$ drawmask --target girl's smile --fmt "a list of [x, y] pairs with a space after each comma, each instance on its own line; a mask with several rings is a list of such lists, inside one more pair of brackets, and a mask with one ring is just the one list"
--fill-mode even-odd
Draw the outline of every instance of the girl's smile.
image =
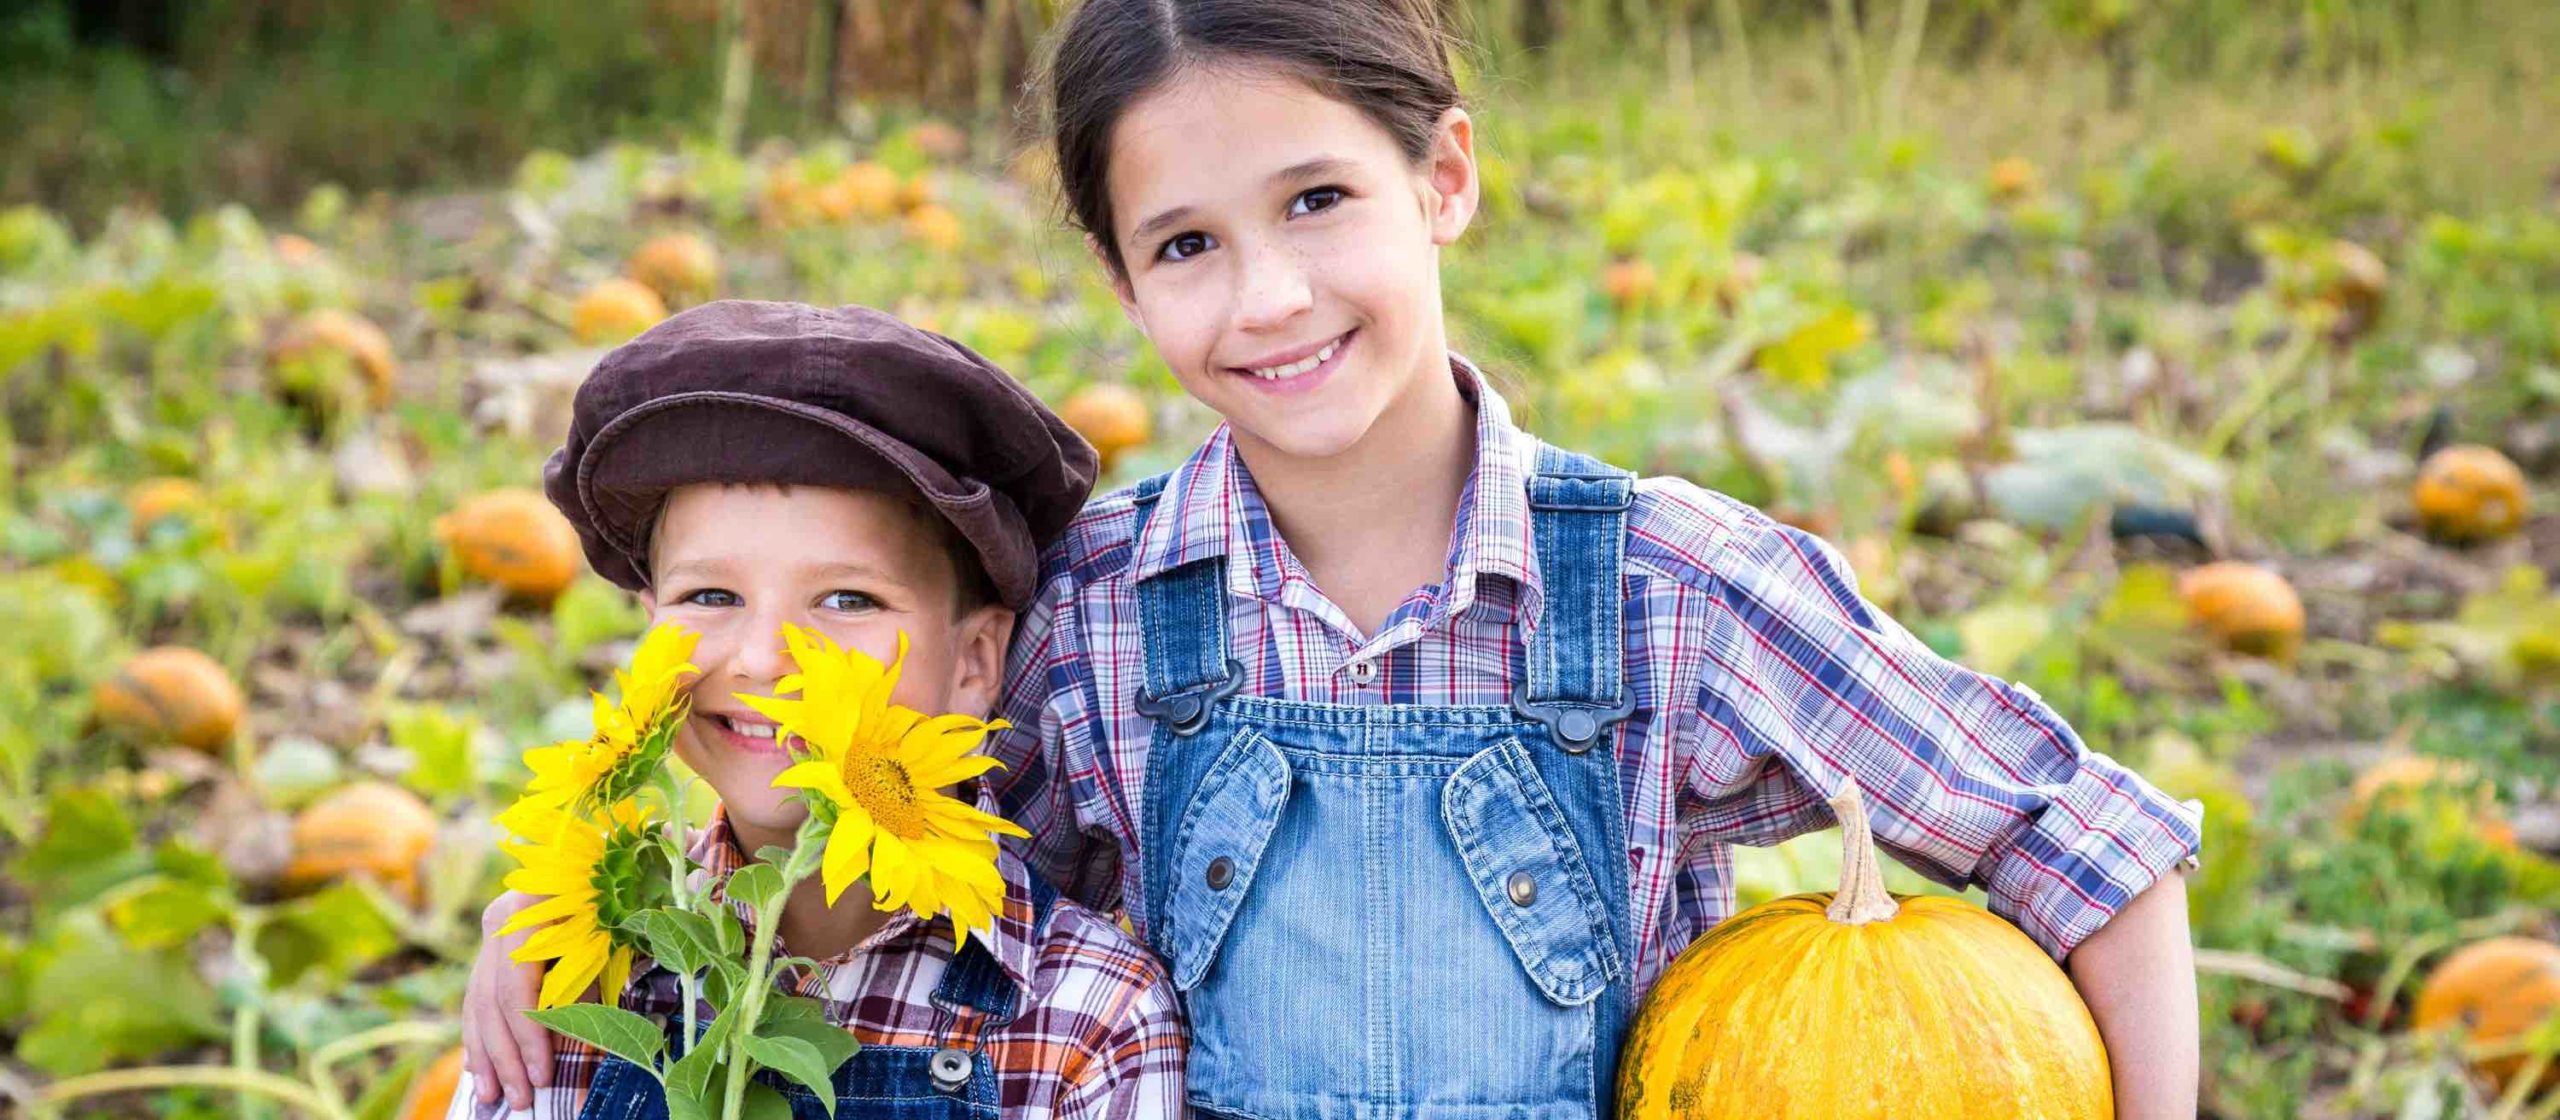
[[1228, 368], [1231, 373], [1253, 379], [1258, 390], [1275, 394], [1310, 393], [1344, 365], [1346, 352], [1358, 332], [1356, 328], [1313, 346], [1302, 346]]

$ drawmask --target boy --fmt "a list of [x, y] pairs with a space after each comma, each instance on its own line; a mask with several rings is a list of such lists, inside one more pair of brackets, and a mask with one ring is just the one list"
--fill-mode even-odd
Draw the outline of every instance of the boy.
[[[908, 645], [894, 701], [927, 713], [992, 711], [1016, 610], [1033, 595], [1037, 553], [1083, 505], [1095, 470], [1093, 450], [1008, 376], [962, 346], [870, 310], [724, 300], [682, 312], [607, 356], [578, 391], [567, 442], [546, 464], [546, 492], [575, 525], [596, 571], [645, 598], [651, 619], [697, 631], [691, 714], [677, 736], [677, 753], [720, 794], [722, 808], [691, 854], [717, 878], [767, 843], [787, 847], [806, 810], [772, 779], [791, 763], [773, 724], [734, 696], [767, 693], [794, 668], [782, 652], [781, 627], [794, 623], [886, 660]], [[1116, 924], [1057, 896], [1009, 853], [998, 855], [1005, 897], [990, 937], [973, 936], [956, 956], [950, 919], [878, 912], [861, 882], [829, 908], [818, 876], [801, 882], [781, 914], [777, 950], [821, 962], [799, 994], [824, 997], [830, 1016], [865, 1044], [837, 1079], [842, 1104], [896, 1099], [921, 1116], [1174, 1116], [1180, 1108], [1184, 1033], [1163, 968]], [[541, 1119], [664, 1112], [663, 1097], [648, 1074], [564, 1039], [529, 1099], [509, 1102]], [[451, 1116], [495, 1116], [498, 1080], [518, 1080], [477, 1051]], [[652, 968], [610, 997], [629, 1009], [665, 1017], [680, 1010], [674, 976]], [[984, 785], [972, 781], [957, 796], [993, 811]]]

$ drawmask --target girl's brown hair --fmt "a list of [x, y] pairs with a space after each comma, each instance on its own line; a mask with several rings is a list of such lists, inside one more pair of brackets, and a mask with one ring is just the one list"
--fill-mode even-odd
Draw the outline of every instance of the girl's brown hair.
[[1411, 160], [1428, 154], [1441, 115], [1461, 102], [1435, 0], [1082, 0], [1061, 27], [1044, 81], [1061, 189], [1077, 224], [1101, 246], [1113, 271], [1125, 274], [1105, 183], [1113, 127], [1131, 104], [1187, 67], [1272, 66], [1294, 75], [1325, 94], [1356, 107], [1388, 132]]

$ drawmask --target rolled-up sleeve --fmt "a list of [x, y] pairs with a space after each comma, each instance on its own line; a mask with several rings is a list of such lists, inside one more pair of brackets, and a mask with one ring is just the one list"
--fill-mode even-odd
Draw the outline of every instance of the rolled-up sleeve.
[[1906, 865], [1950, 887], [1982, 886], [1991, 906], [2059, 960], [2164, 874], [2198, 854], [2201, 810], [2166, 796], [2131, 770], [2088, 748], [2070, 726], [2033, 692], [1947, 660], [1859, 595], [1853, 574], [1828, 543], [1755, 512], [1744, 520], [1709, 564], [1711, 608], [1703, 613], [1704, 657], [1682, 783], [1696, 809], [1692, 827], [1713, 840], [1764, 845], [1831, 822], [1825, 801], [1854, 779], [1867, 801], [1876, 839]]
[[1054, 577], [1018, 622], [1008, 654], [1002, 714], [1009, 726], [989, 736], [984, 749], [1003, 766], [989, 775], [1002, 814], [1029, 832], [1028, 839], [1007, 841], [1028, 865], [1076, 901], [1101, 911], [1114, 911], [1120, 904], [1117, 845], [1097, 841], [1083, 823], [1074, 776], [1094, 773], [1091, 715], [1087, 702], [1093, 683], [1073, 623], [1073, 584]]

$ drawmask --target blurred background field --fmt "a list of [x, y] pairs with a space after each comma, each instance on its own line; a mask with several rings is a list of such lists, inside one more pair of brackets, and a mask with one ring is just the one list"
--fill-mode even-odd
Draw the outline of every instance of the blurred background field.
[[[2208, 850], [2191, 892], [2204, 969], [2205, 1112], [2215, 1117], [2515, 1117], [2560, 1115], [2560, 920], [2560, 513], [2560, 10], [2537, 0], [1589, 0], [1451, 0], [1482, 135], [1487, 210], [1446, 266], [1454, 324], [1531, 428], [1561, 443], [1728, 491], [1825, 535], [1853, 562], [1865, 593], [1938, 650], [2037, 690], [2099, 748], [2207, 807]], [[952, 335], [1006, 365], [1111, 452], [1114, 485], [1175, 464], [1212, 421], [1175, 391], [1062, 224], [1022, 88], [1052, 1], [212, 0], [16, 6], [0, 35], [0, 405], [10, 425], [0, 517], [0, 943], [0, 1102], [183, 1065], [203, 1084], [81, 1098], [72, 1114], [222, 1116], [277, 1107], [231, 1089], [296, 1084], [306, 1113], [384, 1118], [418, 1106], [501, 866], [487, 821], [530, 745], [587, 732], [584, 691], [627, 651], [639, 610], [590, 574], [530, 488], [593, 359], [671, 308], [718, 295], [875, 304]], [[1832, 885], [1834, 837], [1735, 853], [1745, 902]]]

